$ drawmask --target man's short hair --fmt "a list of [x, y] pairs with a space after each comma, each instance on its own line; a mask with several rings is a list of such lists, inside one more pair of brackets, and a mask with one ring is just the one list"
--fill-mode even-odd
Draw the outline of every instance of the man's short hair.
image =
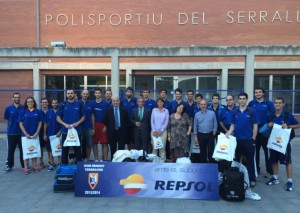
[[203, 95], [201, 93], [197, 93], [195, 96], [195, 98], [200, 97], [202, 98], [200, 99], [203, 99]]
[[233, 95], [227, 95], [226, 100], [228, 96], [229, 98], [229, 96], [232, 97], [233, 101], [235, 99]]
[[14, 92], [13, 94], [13, 98], [15, 95], [19, 95], [21, 98], [21, 94], [18, 92]]
[[248, 94], [244, 92], [243, 92], [239, 94], [238, 97], [239, 99], [241, 96], [245, 96], [247, 100], [248, 98]]
[[278, 97], [273, 101], [275, 102], [277, 100], [281, 100], [284, 104], [285, 102], [285, 101], [283, 97]]
[[159, 90], [159, 93], [163, 92], [164, 90], [167, 95], [167, 89], [163, 88]]
[[127, 87], [126, 90], [126, 92], [129, 91], [133, 92], [133, 88], [131, 87]]
[[47, 101], [48, 103], [48, 99], [45, 97], [41, 99], [41, 104], [43, 101]]
[[212, 95], [212, 100], [214, 97], [218, 97], [219, 101], [220, 99], [220, 95], [217, 93], [216, 93]]
[[58, 99], [57, 98], [53, 98], [51, 101], [52, 104], [53, 101], [57, 101], [59, 103]]
[[188, 91], [187, 89], [187, 94], [190, 93], [192, 93], [194, 96], [194, 91], [190, 89]]
[[261, 90], [264, 94], [265, 92], [265, 90], [261, 87], [255, 87], [254, 90], [255, 93], [255, 90]]
[[102, 92], [101, 88], [97, 87], [98, 88], [95, 88], [94, 92], [99, 91], [100, 91], [101, 94]]
[[178, 88], [176, 90], [175, 88], [175, 93], [178, 92], [182, 94], [182, 89]]

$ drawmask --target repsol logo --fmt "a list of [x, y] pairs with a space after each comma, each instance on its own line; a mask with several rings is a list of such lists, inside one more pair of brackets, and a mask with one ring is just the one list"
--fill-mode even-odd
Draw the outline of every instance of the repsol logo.
[[182, 190], [183, 191], [188, 191], [192, 189], [196, 190], [196, 191], [200, 192], [204, 191], [211, 192], [213, 191], [211, 182], [206, 183], [204, 182], [193, 182], [175, 181], [167, 181], [157, 180], [155, 183], [155, 190], [173, 190], [178, 191]]

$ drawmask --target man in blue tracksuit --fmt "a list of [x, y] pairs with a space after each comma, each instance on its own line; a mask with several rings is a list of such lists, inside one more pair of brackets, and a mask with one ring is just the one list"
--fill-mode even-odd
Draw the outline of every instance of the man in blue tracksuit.
[[[79, 139], [80, 140], [81, 139], [82, 127], [82, 123], [84, 122], [85, 118], [85, 113], [84, 106], [77, 100], [75, 100], [75, 94], [73, 89], [69, 89], [68, 91], [67, 89], [67, 101], [63, 102], [60, 106], [57, 115], [57, 122], [59, 122], [62, 126], [62, 142], [63, 144], [67, 136], [68, 130], [74, 127], [77, 131]], [[68, 164], [68, 161], [69, 147], [62, 146], [62, 164]], [[74, 149], [75, 154], [76, 158], [76, 162], [81, 161], [82, 161], [82, 159], [81, 146], [75, 146]]]
[[212, 103], [209, 105], [208, 105], [207, 109], [215, 112], [216, 117], [218, 124], [218, 130], [215, 136], [215, 137], [217, 141], [217, 136], [219, 135], [222, 130], [222, 126], [221, 128], [219, 121], [220, 123], [220, 117], [222, 110], [226, 107], [222, 105], [218, 102], [220, 102], [220, 98], [219, 93], [218, 95], [217, 93], [212, 95]]
[[[254, 100], [249, 102], [248, 106], [254, 109], [258, 115], [259, 119], [258, 129], [259, 129], [264, 126], [267, 122], [267, 121], [269, 114], [275, 110], [273, 102], [268, 100], [264, 98], [264, 94], [265, 92], [263, 88], [259, 87], [258, 87], [254, 89], [254, 94], [255, 98]], [[272, 168], [268, 160], [268, 153], [269, 151], [267, 147], [268, 139], [267, 137], [266, 137], [258, 131], [258, 133], [255, 141], [256, 143], [256, 167], [259, 174], [260, 172], [260, 165], [259, 167], [260, 159], [260, 150], [262, 146], [264, 152], [265, 158], [266, 173], [265, 178], [267, 178], [268, 174], [272, 174]]]
[[[270, 162], [272, 166], [273, 171], [273, 175], [270, 180], [265, 184], [270, 185], [272, 185], [279, 184], [278, 175], [279, 166], [278, 163], [279, 162], [286, 165], [287, 178], [288, 178], [285, 188], [286, 191], [293, 191], [292, 170], [291, 147], [290, 141], [291, 143], [292, 138], [290, 137], [288, 145], [285, 154], [283, 154], [277, 151], [270, 149]], [[268, 122], [269, 127], [272, 127], [274, 123], [281, 125], [283, 129], [290, 128], [295, 129], [300, 127], [299, 123], [292, 114], [285, 111], [284, 108], [285, 103], [283, 97], [279, 97], [274, 100], [275, 106], [275, 112], [270, 114], [269, 119], [268, 118], [269, 124]]]
[[250, 186], [255, 188], [256, 184], [256, 176], [257, 176], [255, 160], [255, 141], [257, 134], [259, 120], [256, 111], [251, 108], [247, 106], [248, 94], [246, 93], [240, 93], [238, 97], [239, 105], [240, 105], [232, 114], [232, 119], [230, 128], [227, 134], [228, 136], [234, 132], [234, 136], [236, 137], [237, 141], [237, 145], [235, 153], [236, 161], [241, 162], [242, 160], [242, 156], [245, 156], [247, 159], [247, 167], [249, 174]]
[[20, 162], [22, 166], [23, 169], [24, 167], [23, 154], [22, 150], [21, 141], [21, 130], [19, 126], [18, 119], [20, 113], [23, 109], [23, 107], [20, 103], [21, 96], [20, 93], [14, 93], [13, 96], [13, 103], [10, 105], [6, 107], [4, 114], [4, 118], [7, 122], [7, 131], [8, 147], [7, 166], [4, 171], [6, 172], [10, 172], [14, 166], [14, 155], [16, 147], [18, 146], [20, 151]]

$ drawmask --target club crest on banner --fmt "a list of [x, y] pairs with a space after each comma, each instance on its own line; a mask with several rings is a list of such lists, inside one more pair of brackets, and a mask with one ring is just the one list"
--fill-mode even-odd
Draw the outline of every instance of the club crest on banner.
[[98, 183], [99, 178], [98, 180], [99, 174], [97, 173], [89, 173], [88, 178], [88, 182], [91, 189], [94, 190], [96, 187]]

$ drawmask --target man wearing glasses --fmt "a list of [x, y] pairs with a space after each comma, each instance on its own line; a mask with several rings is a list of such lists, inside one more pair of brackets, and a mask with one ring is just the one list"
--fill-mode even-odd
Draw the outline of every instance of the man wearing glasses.
[[233, 110], [236, 109], [234, 97], [233, 95], [229, 95], [226, 97], [227, 107], [223, 108], [220, 114], [219, 123], [219, 124], [221, 127], [221, 132], [225, 133], [225, 134], [227, 133], [229, 129], [231, 124], [230, 124], [232, 113]]

